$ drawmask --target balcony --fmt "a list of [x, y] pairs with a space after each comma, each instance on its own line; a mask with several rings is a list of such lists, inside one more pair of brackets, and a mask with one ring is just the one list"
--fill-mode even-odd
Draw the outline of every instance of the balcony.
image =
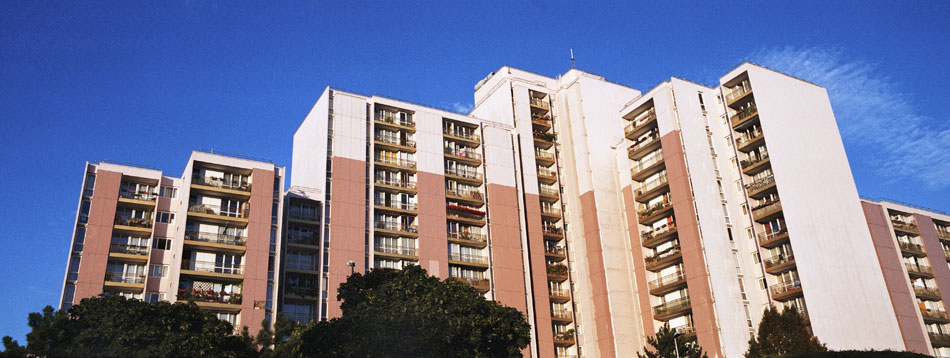
[[903, 256], [907, 256], [924, 257], [927, 255], [923, 246], [919, 244], [908, 242], [899, 241], [898, 243]]
[[177, 301], [194, 301], [199, 307], [206, 308], [212, 308], [230, 310], [240, 310], [240, 306], [242, 302], [242, 294], [222, 291], [194, 289], [190, 290], [183, 289], [179, 289], [177, 295]]
[[468, 254], [453, 252], [449, 252], [448, 256], [448, 260], [450, 264], [461, 265], [482, 268], [488, 268], [488, 257], [484, 255], [480, 255]]
[[529, 96], [530, 103], [529, 101], [530, 107], [546, 111], [549, 109], [549, 103], [545, 100], [544, 99], [531, 96], [530, 98]]
[[652, 308], [654, 317], [656, 320], [665, 321], [675, 317], [680, 316], [691, 310], [691, 305], [689, 297], [687, 296], [662, 303]]
[[660, 148], [661, 144], [658, 134], [654, 134], [639, 142], [631, 145], [628, 148], [628, 158], [632, 160], [639, 160], [647, 154], [655, 150]]
[[485, 219], [485, 212], [477, 209], [461, 205], [449, 204], [445, 206], [447, 210], [446, 216], [447, 220], [450, 220], [462, 223], [479, 226], [484, 226], [486, 222]]
[[766, 272], [775, 275], [779, 274], [783, 272], [791, 270], [795, 268], [795, 260], [794, 255], [790, 254], [786, 255], [781, 254], [762, 260], [765, 267]]
[[566, 253], [565, 248], [561, 246], [551, 245], [545, 245], [545, 256], [549, 259], [562, 260], [566, 258]]
[[188, 215], [210, 220], [214, 222], [225, 223], [234, 223], [247, 224], [249, 211], [247, 203], [235, 206], [223, 207], [219, 205], [205, 204], [200, 204], [192, 202], [188, 208]]
[[374, 121], [375, 124], [399, 130], [404, 130], [410, 132], [415, 132], [415, 122], [408, 118], [402, 118], [395, 112], [377, 112]]
[[242, 280], [243, 269], [243, 265], [232, 265], [210, 261], [193, 260], [183, 259], [181, 267], [181, 274], [186, 275], [221, 280], [238, 281]]
[[651, 281], [648, 284], [649, 294], [656, 296], [661, 296], [686, 286], [686, 278], [684, 272], [680, 271], [676, 272]]
[[483, 293], [489, 291], [490, 287], [490, 283], [488, 279], [482, 278], [472, 278], [454, 277], [450, 277], [450, 279], [465, 283], [474, 288], [478, 291]]
[[556, 332], [554, 334], [554, 344], [557, 346], [571, 346], [575, 344], [574, 330], [569, 328], [568, 330], [560, 333]]
[[452, 242], [472, 247], [483, 248], [487, 246], [486, 236], [482, 234], [474, 232], [466, 231], [449, 231], [447, 234], [449, 242]]
[[570, 293], [567, 289], [553, 288], [549, 288], [549, 297], [551, 301], [562, 303], [570, 301]]
[[476, 166], [481, 164], [482, 156], [476, 150], [472, 148], [460, 147], [454, 148], [444, 148], [444, 153], [445, 157], [459, 161], [468, 163]]
[[561, 263], [555, 264], [547, 264], [546, 270], [548, 279], [553, 281], [562, 282], [568, 279], [568, 268], [565, 264]]
[[316, 300], [319, 298], [318, 294], [317, 287], [309, 286], [287, 286], [285, 289], [285, 293], [292, 298], [310, 300]]
[[375, 255], [390, 257], [401, 259], [418, 259], [416, 247], [412, 246], [390, 245], [375, 243], [374, 250]]
[[748, 83], [744, 83], [737, 86], [731, 89], [726, 95], [726, 102], [730, 105], [734, 103], [743, 98], [752, 91], [751, 87]]
[[378, 165], [398, 170], [404, 170], [412, 172], [415, 172], [416, 168], [416, 162], [412, 160], [394, 158], [380, 157], [376, 157], [374, 161], [376, 165]]
[[401, 213], [413, 214], [417, 213], [418, 209], [416, 203], [411, 203], [395, 201], [390, 201], [382, 200], [379, 198], [374, 198], [374, 209], [380, 211], [385, 211]]
[[192, 247], [206, 248], [240, 252], [245, 250], [246, 246], [246, 238], [240, 236], [224, 234], [202, 232], [191, 230], [186, 230], [184, 238], [184, 245]]
[[921, 314], [926, 324], [936, 323], [941, 324], [950, 323], [950, 318], [945, 310], [921, 308], [920, 309]]
[[906, 233], [914, 235], [919, 235], [919, 231], [918, 226], [914, 223], [905, 222], [898, 220], [892, 220], [892, 225], [895, 231]]
[[381, 178], [377, 178], [374, 180], [375, 188], [395, 192], [414, 194], [418, 192], [417, 191], [416, 182], [398, 180], [394, 180]]
[[943, 231], [939, 229], [937, 231], [937, 235], [939, 239], [945, 241], [950, 242], [950, 231]]
[[935, 347], [950, 347], [950, 334], [946, 333], [928, 332], [928, 335], [930, 339], [931, 345]]
[[558, 239], [563, 238], [563, 232], [562, 228], [555, 226], [543, 226], [542, 228], [543, 236], [547, 238], [556, 238]]
[[555, 155], [549, 152], [541, 150], [535, 150], [535, 158], [537, 163], [546, 167], [552, 166], [555, 162]]
[[532, 125], [540, 129], [545, 131], [549, 130], [552, 126], [551, 120], [549, 116], [536, 115], [532, 115], [531, 118]]
[[130, 204], [134, 206], [144, 207], [149, 208], [154, 207], [157, 200], [157, 195], [153, 193], [139, 192], [134, 192], [120, 191], [118, 194], [118, 203]]
[[756, 148], [760, 146], [764, 143], [764, 136], [761, 131], [756, 130], [750, 134], [744, 133], [737, 135], [736, 142], [736, 149], [742, 152], [747, 153]]
[[534, 131], [533, 135], [535, 147], [545, 149], [547, 149], [554, 145], [555, 136], [553, 133], [549, 133]]
[[374, 137], [374, 142], [375, 146], [390, 149], [396, 151], [410, 152], [412, 153], [416, 152], [416, 144], [414, 140], [408, 139], [402, 139], [396, 136], [390, 135], [382, 135], [377, 133]]
[[740, 165], [741, 165], [743, 169], [743, 173], [747, 175], [752, 176], [770, 167], [770, 159], [768, 153], [764, 153], [757, 157], [753, 157], [740, 161]]
[[743, 129], [748, 125], [753, 123], [753, 119], [757, 118], [758, 115], [756, 103], [752, 103], [747, 107], [738, 111], [730, 117], [730, 121], [734, 129], [739, 130]]
[[677, 232], [677, 227], [675, 221], [649, 231], [641, 231], [641, 237], [643, 246], [650, 248], [654, 248], [664, 242], [674, 237]]
[[781, 201], [777, 200], [773, 200], [761, 204], [757, 206], [752, 209], [752, 214], [753, 218], [756, 222], [763, 223], [770, 221], [782, 213], [782, 206]]
[[139, 292], [144, 289], [145, 275], [139, 275], [121, 272], [110, 272], [106, 271], [104, 278], [104, 286], [111, 289], [125, 291]]
[[932, 267], [925, 265], [917, 265], [910, 263], [905, 262], [905, 266], [908, 272], [908, 275], [913, 278], [934, 278], [934, 275]]
[[642, 181], [651, 175], [659, 171], [665, 167], [665, 166], [662, 148], [654, 152], [652, 157], [645, 159], [633, 164], [631, 168], [631, 178], [635, 181]]
[[481, 144], [480, 140], [480, 136], [473, 131], [478, 130], [473, 128], [471, 133], [468, 133], [461, 131], [454, 130], [450, 128], [443, 128], [443, 133], [446, 138], [453, 140], [466, 142], [472, 144], [477, 147]]
[[568, 323], [573, 322], [573, 315], [571, 311], [563, 309], [556, 309], [551, 311], [551, 317], [552, 321], [560, 323]]
[[147, 256], [149, 251], [149, 246], [135, 245], [116, 243], [114, 242], [110, 244], [110, 251], [109, 249], [110, 256], [114, 253], [124, 256], [128, 255], [133, 256]]
[[554, 188], [550, 188], [539, 186], [539, 192], [540, 200], [547, 202], [551, 202], [551, 203], [559, 201], [559, 194], [558, 190]]
[[560, 208], [553, 206], [548, 206], [546, 207], [542, 205], [541, 210], [541, 216], [548, 218], [555, 219], [559, 220], [561, 217], [561, 212]]
[[549, 185], [556, 183], [558, 179], [556, 171], [542, 166], [537, 166], [537, 175], [539, 182]]
[[484, 200], [483, 196], [481, 192], [477, 190], [473, 190], [463, 191], [456, 189], [446, 189], [446, 198], [449, 199], [473, 205], [480, 207], [484, 204]]
[[918, 299], [924, 300], [937, 301], [943, 300], [941, 294], [937, 288], [924, 287], [915, 285], [913, 286], [915, 295]]
[[647, 202], [651, 199], [664, 192], [668, 189], [668, 182], [666, 174], [662, 173], [657, 177], [647, 182], [640, 185], [636, 192], [636, 201], [643, 203]]
[[688, 323], [682, 326], [676, 327], [674, 329], [677, 333], [684, 337], [684, 338], [691, 339], [696, 337], [696, 333], [695, 328], [692, 324]]
[[448, 168], [444, 171], [447, 178], [454, 179], [458, 181], [479, 186], [482, 184], [482, 174], [472, 170], [460, 170], [456, 168]]
[[670, 213], [670, 211], [673, 207], [670, 200], [666, 200], [656, 204], [648, 208], [642, 209], [638, 211], [638, 220], [640, 224], [647, 225], [651, 225], [660, 219], [668, 217]]
[[217, 195], [222, 194], [243, 197], [249, 196], [251, 191], [251, 185], [245, 181], [215, 177], [201, 176], [192, 176], [192, 188], [199, 192], [209, 193], [213, 195]]
[[374, 222], [374, 229], [376, 232], [398, 236], [402, 235], [405, 236], [418, 236], [418, 229], [413, 226], [405, 226], [398, 223], [380, 221]]
[[944, 251], [945, 257], [948, 262], [950, 262], [950, 250], [946, 250], [946, 248]]
[[760, 199], [766, 194], [770, 192], [775, 188], [775, 184], [774, 175], [770, 175], [766, 177], [760, 178], [749, 184], [744, 185], [746, 189], [748, 197], [755, 199]]
[[757, 234], [758, 241], [760, 246], [766, 248], [773, 248], [787, 242], [789, 238], [787, 228], [784, 227], [774, 231], [766, 233], [765, 232]]
[[626, 125], [624, 130], [626, 138], [631, 140], [635, 140], [648, 131], [656, 126], [656, 116], [655, 109], [651, 108], [651, 109], [639, 115], [630, 123]]
[[795, 280], [789, 282], [779, 283], [770, 287], [770, 292], [773, 299], [782, 302], [790, 300], [794, 298], [802, 295], [802, 289], [801, 284], [799, 280]]
[[646, 257], [645, 262], [647, 270], [656, 272], [680, 262], [682, 258], [681, 250], [679, 246], [673, 246], [673, 247]]
[[114, 228], [119, 230], [142, 233], [151, 233], [152, 224], [152, 220], [150, 216], [146, 218], [134, 218], [117, 215], [114, 221]]

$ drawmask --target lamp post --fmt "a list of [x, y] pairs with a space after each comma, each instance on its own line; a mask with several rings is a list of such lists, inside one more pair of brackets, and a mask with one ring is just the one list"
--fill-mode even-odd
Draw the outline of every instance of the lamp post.
[[674, 332], [673, 336], [674, 344], [674, 348], [676, 356], [676, 358], [680, 358], [680, 356], [678, 350], [678, 338], [680, 335], [680, 333], [678, 329], [675, 329]]
[[355, 261], [352, 260], [348, 260], [346, 264], [346, 265], [350, 267], [351, 271], [351, 275], [354, 274], [355, 268]]

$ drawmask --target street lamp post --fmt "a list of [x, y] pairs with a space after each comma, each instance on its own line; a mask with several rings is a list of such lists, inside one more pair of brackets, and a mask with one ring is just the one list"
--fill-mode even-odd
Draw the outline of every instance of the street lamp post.
[[347, 261], [346, 265], [350, 267], [351, 271], [351, 275], [354, 274], [355, 268], [355, 262], [356, 261], [351, 260]]
[[678, 350], [678, 338], [680, 335], [680, 334], [679, 330], [675, 330], [673, 335], [674, 343], [674, 348], [676, 356], [676, 358], [680, 358], [680, 356]]

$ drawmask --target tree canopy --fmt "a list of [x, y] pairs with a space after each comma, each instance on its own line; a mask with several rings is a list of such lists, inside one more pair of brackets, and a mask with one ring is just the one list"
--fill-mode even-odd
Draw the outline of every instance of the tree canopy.
[[521, 350], [529, 344], [529, 326], [523, 314], [515, 309], [487, 300], [466, 284], [451, 279], [443, 281], [429, 275], [419, 266], [410, 266], [401, 270], [375, 269], [365, 275], [353, 274], [338, 290], [338, 298], [341, 302], [342, 317], [325, 322], [314, 323], [299, 331], [287, 343], [295, 355], [309, 357], [521, 357]]
[[248, 334], [234, 335], [234, 330], [230, 323], [220, 320], [210, 312], [201, 310], [193, 303], [171, 303], [164, 302], [146, 303], [139, 300], [110, 295], [101, 297], [84, 299], [77, 305], [72, 306], [67, 312], [57, 311], [48, 305], [41, 313], [31, 313], [27, 319], [32, 330], [27, 336], [27, 351], [38, 356], [129, 357], [239, 357], [255, 355], [256, 351]]
[[637, 352], [638, 358], [673, 358], [678, 356], [684, 358], [707, 358], [706, 353], [702, 351], [701, 347], [693, 340], [688, 339], [678, 334], [676, 330], [670, 328], [668, 324], [664, 324], [659, 329], [654, 336], [647, 338], [647, 343], [650, 347], [644, 347], [644, 353]]
[[809, 330], [800, 312], [796, 309], [785, 309], [780, 313], [772, 307], [768, 307], [764, 312], [759, 324], [758, 335], [749, 340], [749, 347], [745, 357], [750, 358], [759, 358], [822, 352], [826, 352], [827, 348]]

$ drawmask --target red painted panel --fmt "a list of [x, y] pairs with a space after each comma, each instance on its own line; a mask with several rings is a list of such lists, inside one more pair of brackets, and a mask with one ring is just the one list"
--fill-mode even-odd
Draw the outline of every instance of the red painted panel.
[[429, 274], [444, 279], [448, 277], [448, 265], [447, 260], [448, 256], [446, 222], [445, 180], [444, 175], [424, 172], [417, 172], [418, 226], [419, 231], [418, 244], [419, 265], [426, 269]]
[[525, 312], [527, 308], [524, 278], [524, 270], [522, 256], [521, 238], [518, 217], [518, 207], [515, 201], [517, 190], [513, 187], [494, 184], [488, 184], [487, 189], [489, 201], [487, 206], [491, 222], [489, 230], [491, 239], [490, 245], [493, 275], [494, 299], [502, 304]]
[[104, 277], [108, 260], [108, 255], [114, 222], [119, 189], [122, 177], [121, 173], [98, 169], [92, 199], [78, 278], [76, 284], [76, 292], [74, 298], [74, 303], [78, 303], [82, 298], [95, 297], [103, 292]]
[[591, 286], [591, 295], [593, 299], [595, 327], [601, 356], [606, 357], [612, 357], [616, 356], [609, 303], [609, 295], [606, 282], [606, 274], [602, 246], [600, 238], [598, 219], [596, 212], [596, 204], [593, 191], [589, 191], [580, 195], [581, 206], [583, 221], [584, 239], [586, 246]]
[[[655, 332], [648, 285], [648, 278], [645, 266], [643, 250], [638, 221], [638, 213], [634, 199], [632, 186], [625, 186], [622, 191], [624, 203], [624, 209], [627, 219], [632, 251], [637, 294], [637, 298], [640, 306], [641, 321], [645, 332], [647, 332], [651, 335]], [[645, 345], [645, 341], [639, 343]]]
[[366, 162], [342, 157], [333, 157], [333, 164], [334, 171], [331, 184], [331, 202], [328, 287], [327, 312], [327, 318], [333, 318], [338, 317], [342, 314], [336, 296], [339, 285], [344, 282], [351, 273], [351, 268], [346, 265], [347, 261], [351, 260], [355, 262], [354, 272], [366, 272], [365, 261], [366, 256], [365, 243], [365, 218]]
[[251, 197], [249, 204], [247, 247], [244, 260], [245, 269], [242, 292], [241, 325], [249, 327], [251, 332], [257, 332], [261, 328], [260, 323], [265, 317], [265, 310], [254, 308], [255, 301], [267, 301], [267, 279], [274, 190], [274, 172], [269, 170], [253, 169], [251, 176], [253, 184], [251, 188]]
[[537, 330], [537, 337], [540, 357], [554, 357], [553, 329], [551, 319], [551, 307], [548, 288], [546, 259], [545, 257], [542, 224], [540, 213], [540, 200], [537, 194], [525, 194], [525, 206], [527, 226], [529, 259], [532, 281], [531, 287], [534, 299], [535, 323]]

